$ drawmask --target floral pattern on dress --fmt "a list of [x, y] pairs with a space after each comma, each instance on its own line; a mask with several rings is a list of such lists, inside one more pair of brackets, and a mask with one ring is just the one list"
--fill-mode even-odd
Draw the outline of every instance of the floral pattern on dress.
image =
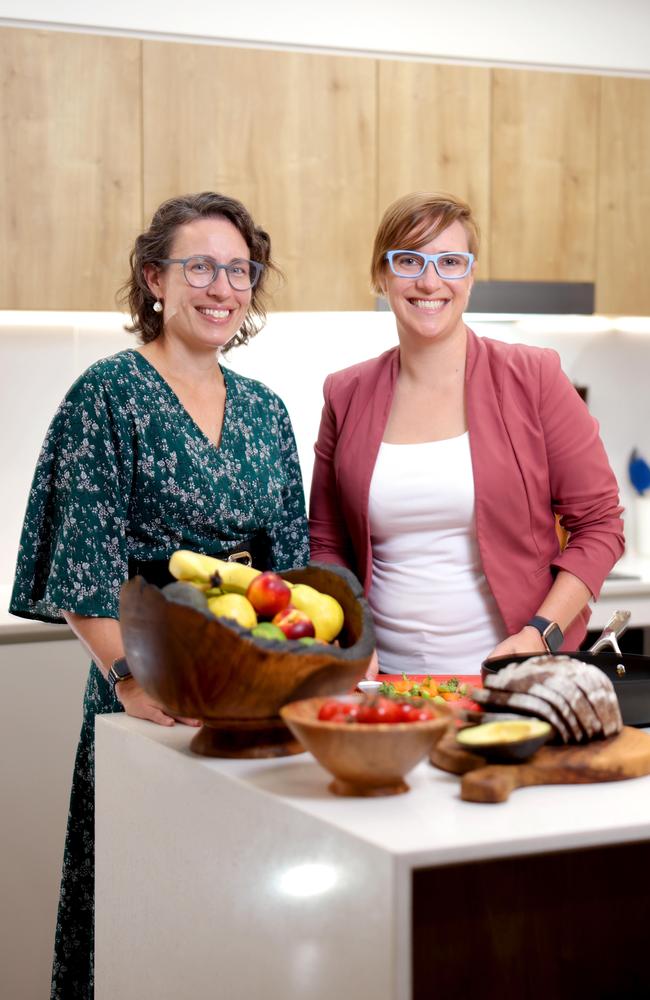
[[[264, 537], [269, 555], [267, 568], [280, 571], [308, 563], [309, 549], [303, 487], [293, 429], [283, 401], [261, 383], [222, 368], [227, 393], [221, 440], [218, 448], [203, 434], [166, 381], [139, 351], [130, 349], [95, 363], [72, 386], [53, 418], [38, 459], [24, 524], [10, 609], [14, 615], [62, 624], [62, 609], [91, 617], [118, 617], [120, 587], [128, 576], [129, 560], [166, 560], [178, 547], [209, 553], [238, 547], [255, 535]], [[91, 1000], [93, 993], [94, 821], [94, 719], [97, 714], [122, 710], [100, 671], [92, 663], [84, 699], [83, 720], [73, 779], [53, 964], [52, 1000]]]

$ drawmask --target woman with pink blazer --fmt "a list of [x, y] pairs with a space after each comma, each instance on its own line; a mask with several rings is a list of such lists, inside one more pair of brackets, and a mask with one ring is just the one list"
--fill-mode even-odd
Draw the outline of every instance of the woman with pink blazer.
[[[452, 196], [416, 194], [401, 198], [387, 209], [376, 235], [371, 268], [375, 290], [385, 295], [396, 318], [399, 346], [375, 358], [329, 376], [324, 385], [325, 401], [317, 443], [310, 507], [311, 559], [349, 566], [363, 583], [375, 618], [380, 669], [389, 672], [477, 674], [485, 657], [578, 648], [585, 635], [591, 600], [622, 553], [623, 538], [617, 485], [599, 436], [598, 425], [563, 372], [556, 352], [477, 337], [462, 320], [474, 279], [479, 240], [478, 228], [468, 205]], [[556, 514], [569, 534], [568, 545], [561, 551], [555, 524]]]

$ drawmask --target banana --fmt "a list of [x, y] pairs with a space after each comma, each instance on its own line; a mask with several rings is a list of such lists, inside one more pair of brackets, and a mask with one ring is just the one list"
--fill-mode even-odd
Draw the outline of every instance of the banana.
[[207, 584], [213, 587], [213, 579], [217, 573], [220, 579], [219, 586], [225, 592], [245, 594], [251, 581], [260, 574], [260, 571], [237, 562], [221, 560], [187, 550], [178, 550], [172, 554], [169, 563], [169, 571], [176, 579]]

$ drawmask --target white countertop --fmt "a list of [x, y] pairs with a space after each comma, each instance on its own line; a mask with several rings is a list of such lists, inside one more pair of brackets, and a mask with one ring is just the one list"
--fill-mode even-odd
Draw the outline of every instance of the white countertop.
[[190, 756], [198, 770], [213, 774], [216, 795], [223, 782], [232, 783], [258, 796], [273, 796], [288, 806], [359, 840], [380, 848], [411, 868], [650, 839], [650, 777], [595, 784], [533, 787], [515, 790], [507, 802], [496, 804], [466, 803], [459, 798], [460, 779], [423, 762], [406, 777], [412, 791], [406, 794], [373, 799], [339, 798], [326, 790], [330, 777], [309, 753], [267, 760], [226, 760], [196, 756], [188, 748], [194, 732], [181, 724], [169, 729], [121, 715], [99, 716], [96, 725], [120, 730], [135, 750], [142, 740], [158, 745], [161, 753], [160, 766], [164, 768], [167, 753]]
[[636, 596], [650, 593], [650, 557], [637, 555], [634, 551], [625, 554], [616, 565], [609, 576], [605, 581], [601, 593], [601, 599], [606, 596], [611, 597], [619, 595], [627, 595]]

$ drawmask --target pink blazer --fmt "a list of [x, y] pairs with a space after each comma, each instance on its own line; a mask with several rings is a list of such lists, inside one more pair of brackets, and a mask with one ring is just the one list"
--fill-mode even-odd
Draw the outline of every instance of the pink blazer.
[[[605, 578], [624, 550], [623, 531], [617, 484], [599, 436], [598, 425], [561, 369], [557, 352], [479, 338], [469, 329], [465, 380], [468, 427], [474, 477], [476, 530], [484, 571], [509, 635], [516, 633], [537, 610], [551, 587], [555, 571], [563, 568], [581, 579], [596, 598]], [[373, 569], [368, 513], [370, 482], [392, 402], [400, 362], [398, 346], [373, 359], [328, 376], [323, 387], [325, 400], [318, 437], [310, 503], [311, 559], [351, 567], [368, 591]], [[584, 638], [590, 611], [586, 608], [566, 631], [563, 649], [577, 649]], [[571, 534], [567, 547], [561, 553], [555, 528], [554, 512], [562, 516], [564, 526]]]

